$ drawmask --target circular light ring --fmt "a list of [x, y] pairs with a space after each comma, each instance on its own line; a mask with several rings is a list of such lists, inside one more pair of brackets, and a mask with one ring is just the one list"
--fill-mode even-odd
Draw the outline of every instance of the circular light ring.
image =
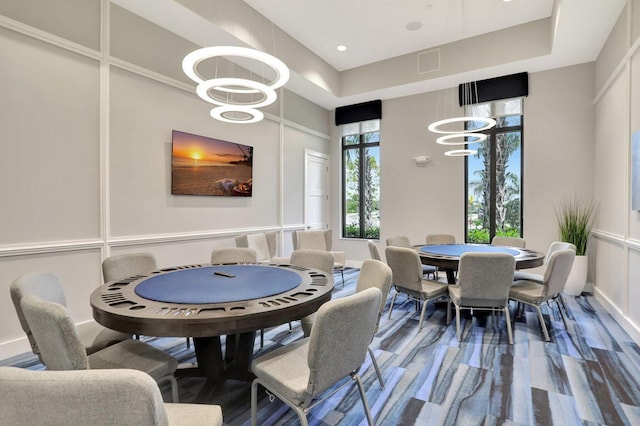
[[[230, 123], [241, 123], [246, 124], [259, 122], [264, 118], [264, 114], [260, 111], [254, 108], [239, 106], [218, 106], [210, 111], [211, 117], [220, 121]], [[234, 118], [228, 114], [234, 112], [244, 114], [250, 118]]]
[[[274, 90], [283, 86], [288, 80], [290, 76], [290, 72], [288, 68], [282, 61], [275, 57], [264, 52], [248, 48], [232, 46], [211, 46], [196, 50], [186, 55], [183, 60], [182, 65], [183, 72], [191, 79], [199, 84], [204, 83], [207, 79], [199, 74], [197, 70], [197, 65], [202, 61], [211, 58], [221, 56], [236, 56], [255, 60], [263, 63], [271, 67], [277, 77], [267, 86]], [[255, 93], [252, 89], [237, 93]]]
[[464, 149], [460, 149], [458, 150], [451, 150], [444, 153], [445, 156], [455, 157], [468, 156], [477, 154], [477, 150]]
[[[489, 137], [485, 134], [467, 133], [459, 133], [457, 134], [448, 134], [437, 138], [436, 141], [438, 144], [445, 145], [463, 145], [483, 142]], [[463, 141], [449, 141], [456, 138], [463, 138]], [[465, 138], [475, 138], [474, 140], [470, 140]]]
[[[198, 84], [196, 91], [197, 95], [202, 99], [210, 103], [221, 106], [244, 106], [253, 108], [257, 108], [269, 105], [275, 102], [277, 98], [276, 92], [271, 87], [259, 82], [251, 80], [236, 78], [218, 78], [208, 80]], [[229, 86], [240, 86], [252, 89], [253, 93], [260, 93], [264, 96], [260, 101], [242, 104], [231, 102], [223, 102], [211, 96], [209, 92], [211, 90], [226, 92]], [[249, 93], [245, 92], [236, 91], [236, 93]]]
[[[475, 132], [483, 131], [491, 128], [495, 126], [496, 122], [494, 119], [486, 117], [456, 117], [437, 121], [432, 123], [428, 126], [428, 130], [435, 133], [444, 134], [455, 134]], [[446, 131], [438, 128], [446, 124], [461, 122], [478, 122], [478, 121], [486, 124], [482, 127], [470, 130], [462, 130]]]

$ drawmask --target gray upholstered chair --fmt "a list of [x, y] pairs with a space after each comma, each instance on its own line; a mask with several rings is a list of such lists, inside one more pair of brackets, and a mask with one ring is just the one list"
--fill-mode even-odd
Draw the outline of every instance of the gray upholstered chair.
[[291, 256], [290, 263], [292, 265], [312, 269], [317, 269], [328, 274], [333, 274], [334, 258], [331, 252], [321, 250], [305, 249], [299, 249], [293, 251]]
[[307, 425], [306, 413], [317, 404], [316, 399], [324, 395], [328, 389], [349, 377], [357, 384], [369, 426], [374, 424], [367, 401], [365, 390], [357, 373], [365, 359], [376, 325], [382, 298], [381, 290], [374, 288], [370, 288], [353, 295], [329, 301], [319, 308], [310, 337], [276, 349], [254, 360], [252, 364], [252, 370], [256, 377], [252, 384], [251, 395], [251, 424], [255, 426], [257, 422], [257, 389], [260, 384], [270, 392], [284, 402], [296, 412], [303, 426]]
[[[56, 275], [51, 272], [34, 272], [22, 275], [14, 280], [10, 286], [10, 294], [21, 326], [27, 336], [34, 354], [40, 356], [40, 351], [22, 310], [21, 302], [24, 296], [35, 296], [47, 301], [66, 306], [66, 300], [62, 285]], [[124, 340], [130, 339], [133, 335], [109, 329], [95, 322], [91, 321], [84, 323], [78, 327], [78, 333], [83, 346], [88, 354], [93, 353], [106, 347]]]
[[[392, 272], [390, 267], [381, 261], [373, 259], [367, 259], [362, 264], [356, 285], [356, 293], [372, 287], [377, 288], [382, 291], [382, 297], [376, 329], [376, 333], [379, 325], [379, 319], [383, 312], [390, 289], [391, 284]], [[301, 324], [305, 337], [309, 337], [317, 314], [313, 314], [301, 319]], [[384, 382], [375, 357], [372, 350], [369, 347], [369, 353], [381, 387], [384, 388]]]
[[[557, 301], [565, 285], [571, 269], [575, 256], [575, 251], [571, 249], [561, 249], [553, 252], [549, 257], [545, 270], [542, 283], [526, 280], [515, 280], [509, 294], [510, 299], [536, 308], [545, 341], [551, 341], [548, 332], [540, 306], [545, 301], [548, 305], [549, 300]], [[558, 305], [561, 317], [566, 327], [566, 322], [562, 310]]]
[[[329, 274], [333, 274], [334, 260], [333, 255], [329, 252], [323, 250], [299, 249], [293, 252], [291, 256], [290, 263], [291, 265], [310, 269], [316, 269]], [[312, 324], [314, 320], [314, 313], [301, 319], [303, 332], [310, 330], [311, 326], [308, 324]], [[288, 324], [291, 331], [291, 323]]]
[[526, 242], [523, 238], [517, 237], [499, 236], [497, 235], [492, 238], [491, 245], [498, 246], [506, 246], [522, 248], [526, 248]]
[[431, 245], [456, 244], [455, 236], [451, 234], [427, 234], [426, 237], [426, 244]]
[[157, 263], [155, 257], [150, 253], [130, 253], [126, 254], [111, 256], [103, 260], [102, 264], [103, 278], [105, 283], [107, 282], [119, 280], [151, 272], [158, 269]]
[[285, 257], [276, 257], [277, 245], [277, 236], [276, 232], [264, 232], [266, 233], [244, 234], [235, 237], [236, 247], [243, 248], [251, 248], [257, 251], [257, 263], [266, 263], [289, 264], [289, 258]]
[[[553, 252], [557, 251], [567, 249], [573, 250], [575, 253], [576, 249], [575, 244], [560, 241], [556, 241], [551, 243], [547, 251], [544, 262], [545, 268], [548, 263], [550, 257]], [[524, 280], [536, 282], [542, 284], [544, 279], [543, 274], [539, 274], [528, 272], [516, 271], [514, 277], [514, 281], [520, 280]]]
[[2, 415], [2, 424], [6, 426], [40, 425], [142, 425], [199, 426], [221, 426], [223, 417], [220, 406], [204, 404], [185, 404], [163, 403], [162, 397], [156, 383], [146, 374], [132, 369], [63, 371], [35, 371], [12, 367], [0, 367], [0, 411]]
[[[424, 279], [422, 272], [422, 265], [416, 250], [404, 247], [388, 246], [385, 251], [387, 262], [392, 271], [392, 285], [395, 291], [389, 312], [389, 319], [391, 316], [394, 304], [398, 293], [405, 293], [411, 298], [422, 303], [418, 332], [421, 331], [427, 304], [428, 301], [444, 297], [448, 297], [448, 285], [437, 281]], [[448, 302], [447, 305], [447, 322], [449, 322], [450, 314]]]
[[382, 261], [382, 259], [377, 246], [374, 241], [369, 240], [368, 242], [367, 240], [368, 247], [370, 254], [371, 258], [373, 259]]
[[500, 311], [504, 312], [508, 335], [509, 344], [513, 344], [513, 340], [509, 310], [509, 291], [512, 284], [515, 267], [515, 259], [512, 255], [505, 253], [465, 253], [460, 257], [458, 272], [458, 284], [449, 286], [449, 297], [456, 309], [456, 330], [458, 341], [461, 341], [460, 317], [462, 309], [481, 310]]
[[257, 257], [256, 250], [249, 248], [244, 248], [232, 247], [230, 248], [224, 248], [214, 249], [211, 254], [211, 263], [214, 264], [241, 263], [257, 263]]
[[[110, 256], [103, 260], [102, 265], [103, 279], [105, 283], [113, 281], [123, 280], [128, 278], [142, 276], [158, 269], [158, 265], [155, 257], [152, 253], [144, 252], [136, 252]], [[190, 341], [187, 336], [186, 341], [187, 348], [190, 348]], [[136, 334], [135, 338], [141, 337]]]
[[329, 251], [334, 257], [334, 262], [333, 269], [340, 271], [343, 285], [344, 283], [344, 271], [346, 260], [346, 255], [344, 251], [332, 251], [332, 229], [324, 229], [322, 230], [295, 231], [292, 234], [293, 250], [305, 249]]
[[60, 304], [42, 300], [34, 296], [24, 296], [21, 302], [22, 309], [39, 349], [43, 364], [50, 370], [73, 370], [129, 368], [145, 372], [158, 382], [169, 381], [171, 385], [173, 402], [178, 402], [177, 384], [173, 374], [177, 367], [177, 360], [159, 349], [138, 340], [129, 339], [107, 347], [88, 356], [81, 342], [74, 323], [68, 313], [66, 308]]
[[[391, 246], [398, 247], [404, 247], [409, 248], [413, 247], [410, 240], [407, 236], [394, 236], [386, 239], [386, 243], [387, 247]], [[432, 275], [434, 279], [438, 279], [437, 272], [437, 267], [430, 265], [422, 265], [423, 275]]]

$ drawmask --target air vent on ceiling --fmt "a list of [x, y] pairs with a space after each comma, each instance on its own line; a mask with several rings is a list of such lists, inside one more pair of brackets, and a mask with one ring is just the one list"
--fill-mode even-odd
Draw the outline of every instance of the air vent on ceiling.
[[418, 54], [418, 74], [432, 72], [440, 70], [440, 49], [434, 49], [428, 51], [422, 52]]

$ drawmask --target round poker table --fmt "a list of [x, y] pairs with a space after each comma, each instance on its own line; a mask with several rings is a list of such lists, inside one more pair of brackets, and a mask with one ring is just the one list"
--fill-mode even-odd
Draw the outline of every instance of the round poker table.
[[[250, 379], [249, 368], [252, 358], [255, 331], [301, 318], [314, 312], [331, 297], [334, 282], [332, 275], [316, 270], [287, 265], [226, 264], [222, 265], [192, 265], [163, 269], [104, 284], [92, 293], [90, 300], [95, 320], [106, 327], [128, 333], [152, 336], [178, 336], [193, 337], [198, 367], [176, 373], [204, 376], [217, 382], [228, 378]], [[222, 355], [220, 335], [227, 335], [225, 356]]]
[[419, 254], [422, 264], [435, 266], [446, 271], [448, 283], [455, 284], [455, 276], [454, 271], [458, 270], [458, 265], [461, 255], [468, 252], [499, 253], [507, 253], [513, 255], [516, 261], [516, 269], [525, 269], [538, 267], [542, 265], [544, 261], [545, 254], [534, 250], [522, 248], [501, 246], [496, 246], [484, 244], [445, 244], [441, 245], [424, 245], [415, 247]]

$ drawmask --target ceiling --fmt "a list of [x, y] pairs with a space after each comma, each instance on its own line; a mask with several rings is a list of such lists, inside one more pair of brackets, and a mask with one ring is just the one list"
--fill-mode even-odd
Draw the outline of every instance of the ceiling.
[[[305, 51], [284, 60], [291, 69], [292, 77], [286, 88], [328, 109], [373, 99], [387, 99], [451, 87], [469, 79], [459, 72], [436, 77], [416, 77], [415, 71], [410, 78], [391, 76], [399, 67], [389, 65], [394, 61], [418, 52], [456, 41], [502, 30], [515, 34], [530, 23], [545, 22], [544, 30], [537, 33], [539, 37], [516, 37], [510, 40], [500, 37], [496, 49], [515, 51], [513, 57], [495, 64], [485, 64], [472, 78], [481, 79], [525, 71], [536, 72], [588, 62], [595, 60], [625, 5], [627, 0], [308, 0], [157, 0], [111, 0], [116, 4], [195, 43], [202, 43], [204, 32], [208, 43], [250, 45], [258, 28], [270, 27], [266, 33], [270, 35], [274, 25]], [[545, 39], [545, 52], [530, 55], [522, 54], [533, 45], [543, 43], [538, 39]], [[370, 79], [386, 82], [368, 87], [358, 82]], [[239, 36], [243, 20], [246, 36], [243, 42]], [[322, 73], [328, 76], [325, 81], [333, 80], [333, 84], [322, 85]], [[348, 46], [344, 52], [336, 50], [338, 45]]]
[[[554, 0], [514, 0], [507, 2], [499, 0], [303, 0], [243, 0], [250, 6], [319, 56], [339, 71], [345, 70], [455, 41], [549, 17], [552, 15]], [[343, 53], [337, 50], [338, 45], [348, 46]]]

